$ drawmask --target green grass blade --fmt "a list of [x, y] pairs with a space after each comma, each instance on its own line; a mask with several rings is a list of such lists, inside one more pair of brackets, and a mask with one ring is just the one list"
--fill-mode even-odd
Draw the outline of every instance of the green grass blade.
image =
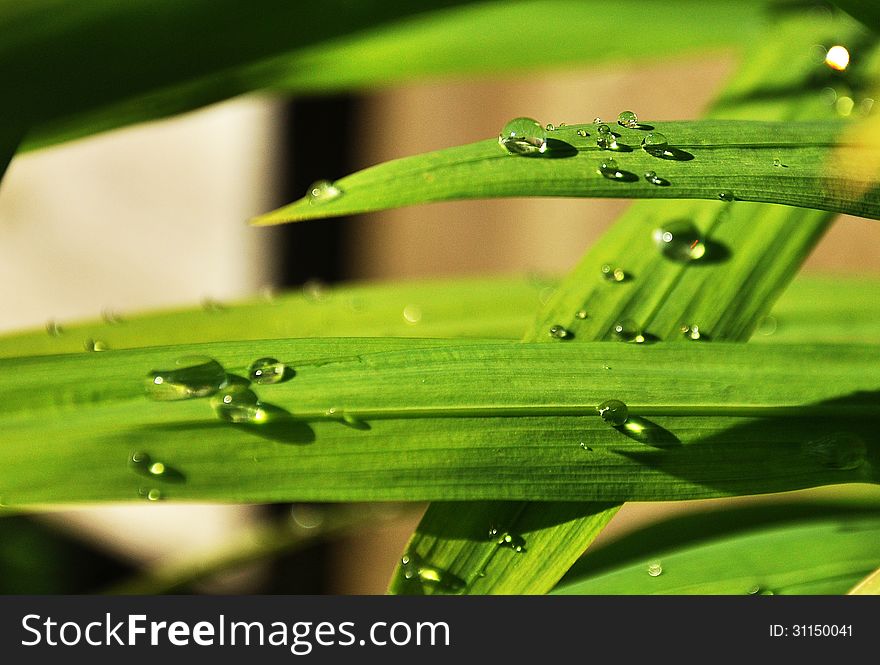
[[[829, 224], [832, 216], [815, 211], [740, 203], [678, 202], [640, 202], [634, 205], [591, 250], [578, 268], [567, 278], [526, 338], [543, 337], [551, 324], [571, 326], [580, 341], [606, 337], [612, 323], [629, 316], [662, 339], [679, 338], [678, 326], [697, 323], [715, 339], [746, 341]], [[838, 19], [832, 26], [813, 15], [790, 13], [781, 18], [779, 24], [759, 39], [713, 112], [716, 117], [778, 121], [829, 117], [819, 91], [827, 82], [827, 72], [817, 71], [819, 65], [805, 57], [792, 58], [793, 53], [807, 54], [811, 45], [837, 39], [855, 43], [863, 30]], [[545, 580], [561, 577], [592, 540], [596, 524], [603, 524], [613, 516], [613, 509], [601, 513], [583, 506], [587, 520], [554, 521], [552, 515], [571, 515], [571, 507], [560, 503], [520, 505], [510, 529], [516, 531], [518, 521], [539, 514], [550, 526], [536, 534], [529, 555], [533, 577], [524, 574], [516, 580], [505, 579], [503, 567], [489, 569], [482, 577], [460, 563], [481, 557], [464, 555], [465, 550], [490, 552], [496, 549], [486, 539], [461, 541], [443, 549], [437, 545], [439, 539], [459, 540], [470, 515], [484, 515], [478, 505], [431, 505], [408, 546], [408, 552], [424, 556], [426, 546], [432, 547], [431, 563], [457, 577], [475, 580], [468, 593], [490, 593], [503, 586], [510, 593], [545, 593], [550, 589]], [[702, 266], [672, 266], [649, 243], [650, 232], [661, 221], [686, 218], [722, 246], [735, 249], [725, 260]], [[628, 271], [635, 279], [615, 285], [597, 283], [598, 266], [610, 262]], [[865, 48], [864, 57], [874, 68], [862, 71], [863, 81], [877, 78], [876, 48]], [[390, 588], [400, 589], [404, 573], [398, 567]], [[585, 307], [590, 315], [585, 321], [574, 315]], [[543, 555], [545, 545], [559, 555], [552, 559]], [[866, 93], [857, 86], [854, 94]]]
[[851, 595], [880, 595], [880, 567], [862, 580], [847, 592]]
[[275, 338], [332, 337], [453, 337], [518, 338], [535, 310], [552, 292], [555, 280], [534, 276], [429, 280], [387, 285], [306, 286], [303, 291], [279, 294], [242, 303], [228, 304], [209, 303], [206, 307], [132, 316], [108, 314], [107, 319], [80, 323], [50, 322], [46, 328], [0, 336], [0, 357], [81, 352], [88, 340], [99, 340], [111, 349], [118, 349], [218, 341]]
[[[135, 499], [139, 489], [159, 488], [170, 499], [222, 501], [316, 501], [513, 499], [618, 501], [697, 498], [787, 490], [839, 482], [877, 482], [880, 466], [877, 346], [830, 346], [687, 344], [527, 344], [512, 342], [327, 338], [233, 342], [0, 360], [0, 411], [4, 424], [0, 454], [0, 494], [7, 506]], [[144, 395], [145, 376], [153, 369], [173, 368], [176, 357], [197, 355], [217, 358], [231, 375], [244, 376], [253, 358], [271, 355], [291, 364], [297, 376], [280, 384], [250, 386], [268, 406], [268, 423], [235, 425], [217, 419], [207, 399], [155, 403]], [[595, 406], [613, 396], [630, 404], [630, 423], [616, 430], [599, 418]], [[127, 463], [130, 453], [144, 451], [169, 471], [156, 477]]]
[[880, 563], [880, 551], [876, 546], [880, 530], [880, 509], [875, 501], [832, 504], [792, 502], [755, 508], [728, 509], [670, 519], [629, 534], [620, 540], [586, 555], [555, 588], [554, 594], [841, 594]]
[[[840, 136], [847, 124], [836, 121], [806, 122], [773, 122], [718, 120], [679, 122], [652, 122], [647, 123], [666, 136], [676, 157], [657, 157], [640, 148], [640, 142], [649, 131], [615, 126], [619, 140], [630, 152], [607, 151], [597, 147], [595, 125], [571, 125], [547, 134], [552, 148], [534, 159], [510, 154], [493, 139], [387, 162], [344, 177], [335, 183], [344, 194], [332, 200], [314, 201], [307, 196], [289, 205], [256, 218], [254, 224], [265, 225], [353, 214], [437, 201], [513, 196], [718, 199], [722, 193], [740, 200], [782, 204], [880, 218], [880, 194], [875, 166], [880, 159], [878, 146], [843, 143]], [[600, 163], [614, 157], [620, 177], [610, 178], [599, 173]], [[664, 187], [649, 183], [644, 174], [652, 170], [664, 180]], [[589, 137], [579, 137], [576, 131], [588, 131]]]
[[[39, 147], [136, 122], [169, 116], [255, 90], [266, 89], [284, 94], [372, 87], [427, 77], [526, 72], [580, 63], [603, 63], [613, 60], [651, 59], [708, 49], [743, 47], [753, 39], [764, 20], [759, 2], [720, 0], [709, 5], [697, 0], [672, 0], [660, 10], [646, 0], [546, 0], [479, 2], [460, 7], [450, 0], [411, 2], [322, 2], [304, 11], [293, 3], [263, 0], [244, 15], [234, 2], [153, 2], [90, 2], [89, 11], [65, 8], [54, 26], [44, 21], [39, 10], [52, 5], [42, 0], [25, 11], [10, 2], [0, 6], [0, 26], [19, 15], [22, 39], [7, 29], [8, 45], [0, 60], [10, 67], [5, 78], [14, 79], [24, 93], [50, 96], [61, 75], [76, 82], [39, 111], [43, 120], [28, 137], [26, 148]], [[652, 25], [637, 40], [585, 39], [584, 34], [616, 35], [628, 31], [633, 14]], [[29, 56], [47, 64], [34, 76], [32, 62], [21, 72], [14, 70]], [[737, 26], [735, 30], [705, 31], [703, 27], [709, 20]], [[65, 32], [65, 49], [57, 47], [57, 29]], [[187, 38], [196, 31], [202, 37], [194, 43]], [[162, 41], [149, 38], [162, 33]]]
[[872, 0], [836, 0], [832, 3], [838, 6], [854, 18], [858, 20], [875, 32], [880, 31], [880, 7]]

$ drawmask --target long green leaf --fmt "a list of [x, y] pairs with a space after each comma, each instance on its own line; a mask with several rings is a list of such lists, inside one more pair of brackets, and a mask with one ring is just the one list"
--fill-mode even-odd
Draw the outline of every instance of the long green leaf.
[[[786, 490], [838, 482], [876, 482], [880, 459], [877, 436], [880, 407], [876, 398], [880, 377], [876, 346], [746, 346], [690, 343], [658, 345], [485, 342], [330, 338], [309, 340], [261, 340], [0, 360], [0, 407], [4, 424], [0, 454], [0, 494], [7, 505], [135, 499], [139, 488], [157, 488], [174, 500], [284, 501], [518, 499], [610, 501], [691, 498]], [[273, 355], [296, 369], [292, 381], [251, 387], [267, 405], [261, 423], [235, 425], [218, 419], [206, 399], [154, 403], [143, 394], [148, 371], [174, 367], [175, 358], [196, 355], [216, 357], [231, 375], [244, 376], [254, 357]], [[629, 422], [616, 430], [599, 418], [595, 407], [608, 398], [623, 399], [630, 407]], [[163, 464], [168, 473], [155, 475], [128, 464], [129, 454], [140, 451]]]
[[[255, 219], [254, 224], [265, 225], [366, 212], [428, 202], [476, 198], [522, 196], [644, 198], [698, 198], [716, 200], [722, 195], [745, 201], [777, 203], [878, 218], [880, 214], [880, 193], [875, 166], [880, 157], [877, 146], [842, 143], [841, 135], [846, 125], [838, 121], [802, 122], [717, 121], [652, 122], [648, 124], [668, 138], [671, 146], [659, 156], [639, 148], [648, 131], [617, 126], [618, 143], [630, 152], [607, 151], [596, 146], [596, 125], [573, 125], [548, 133], [550, 149], [541, 156], [530, 158], [510, 154], [494, 139], [387, 162], [342, 178], [335, 185], [344, 193], [331, 200], [313, 200], [310, 196]], [[648, 181], [644, 174], [652, 171], [662, 178], [662, 187]], [[610, 157], [616, 165], [605, 169], [612, 178], [599, 172]], [[582, 138], [576, 132], [587, 131], [590, 136]]]
[[831, 504], [792, 502], [755, 508], [743, 508], [674, 518], [642, 529], [583, 558], [552, 593], [563, 594], [842, 594], [880, 562], [880, 549], [876, 546], [880, 532], [880, 510], [876, 501]]
[[[26, 148], [33, 148], [132, 123], [168, 116], [262, 88], [283, 93], [313, 92], [386, 85], [428, 76], [471, 75], [508, 71], [513, 75], [540, 68], [623, 59], [649, 59], [703, 49], [748, 45], [764, 19], [757, 1], [718, 0], [710, 6], [697, 0], [672, 0], [660, 10], [646, 0], [544, 0], [479, 2], [460, 7], [450, 0], [321, 2], [305, 10], [295, 3], [266, 0], [250, 4], [245, 12], [237, 2], [164, 2], [91, 0], [86, 8], [49, 0], [0, 3], [0, 25], [4, 25], [5, 49], [0, 52], [4, 82], [20, 93], [16, 102], [37, 110], [42, 121], [28, 137]], [[584, 34], [613, 35], [630, 29], [629, 18], [635, 14], [652, 26], [637, 40], [585, 39]], [[736, 30], [708, 32], [701, 28], [710, 20], [738, 26]], [[54, 10], [53, 22], [44, 20]]]
[[879, 568], [863, 579], [851, 589], [847, 592], [851, 595], [880, 595], [880, 568]]
[[[568, 277], [526, 338], [543, 337], [551, 324], [570, 326], [580, 340], [605, 339], [615, 321], [631, 318], [661, 339], [680, 338], [679, 326], [697, 324], [715, 339], [745, 341], [829, 224], [831, 215], [798, 209], [734, 203], [732, 207], [716, 204], [682, 201], [635, 204], [589, 252], [579, 267]], [[550, 525], [531, 534], [532, 547], [515, 580], [505, 575], [507, 568], [494, 562], [486, 571], [461, 566], [497, 550], [490, 541], [464, 536], [484, 528], [485, 512], [480, 505], [431, 505], [408, 546], [408, 554], [423, 555], [430, 547], [430, 563], [461, 579], [473, 580], [466, 592], [546, 593], [549, 579], [560, 577], [591, 542], [598, 528], [612, 518], [615, 509], [602, 510], [586, 505], [580, 507], [588, 518], [555, 520], [554, 515], [572, 515], [569, 504], [527, 504], [504, 508], [496, 520], [512, 531], [538, 516]], [[830, 25], [816, 16], [793, 12], [782, 17], [778, 25], [758, 41], [715, 109], [714, 116], [735, 119], [792, 120], [828, 117], [829, 110], [822, 100], [820, 88], [827, 84], [828, 73], [806, 55], [812, 45], [832, 39], [857, 42], [862, 30], [839, 20]], [[668, 220], [687, 219], [722, 248], [734, 249], [726, 259], [710, 265], [677, 267], [662, 258], [650, 242], [650, 230]], [[630, 273], [631, 281], [612, 285], [596, 283], [600, 265], [612, 262]], [[405, 571], [399, 568], [391, 582], [391, 590], [412, 592]], [[876, 77], [876, 61], [871, 70], [862, 69], [861, 84]], [[866, 47], [863, 56], [868, 64], [877, 50]], [[504, 550], [500, 558], [518, 556], [512, 550]], [[574, 313], [587, 310], [587, 320]], [[425, 592], [445, 591], [427, 586]]]

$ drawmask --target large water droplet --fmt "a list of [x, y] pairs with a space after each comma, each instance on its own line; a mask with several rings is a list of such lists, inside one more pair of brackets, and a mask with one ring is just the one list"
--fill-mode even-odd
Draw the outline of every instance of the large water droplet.
[[198, 356], [183, 357], [176, 361], [177, 368], [170, 370], [154, 370], [147, 375], [145, 385], [148, 396], [155, 400], [162, 401], [179, 400], [206, 397], [214, 394], [226, 383], [227, 378], [225, 370], [221, 364], [214, 359]]
[[534, 119], [526, 117], [519, 117], [508, 122], [503, 128], [499, 137], [499, 143], [509, 152], [513, 154], [526, 155], [539, 154], [545, 152], [547, 145], [545, 129]]
[[701, 259], [706, 254], [706, 246], [702, 239], [702, 236], [693, 224], [685, 220], [677, 220], [665, 224], [660, 228], [653, 231], [652, 238], [665, 257], [681, 262], [687, 262]]
[[596, 408], [603, 421], [614, 426], [621, 426], [625, 424], [628, 418], [629, 414], [627, 405], [622, 401], [614, 399], [610, 399], [603, 402]]
[[212, 398], [211, 402], [216, 414], [220, 419], [234, 423], [259, 424], [266, 423], [269, 414], [261, 404], [256, 394], [245, 386], [238, 384], [233, 384], [225, 387]]
[[405, 579], [419, 582], [423, 585], [434, 588], [441, 591], [454, 592], [462, 590], [465, 585], [461, 579], [437, 567], [430, 564], [417, 554], [410, 552], [401, 557], [402, 571]]
[[250, 379], [255, 383], [264, 385], [269, 384], [276, 384], [281, 382], [292, 375], [292, 371], [283, 363], [272, 357], [264, 357], [256, 360], [250, 365], [249, 372]]
[[606, 178], [614, 180], [623, 178], [623, 174], [620, 170], [617, 161], [613, 158], [608, 158], [604, 159], [599, 163], [597, 171]]
[[636, 128], [639, 126], [637, 114], [632, 111], [627, 110], [621, 112], [618, 116], [617, 121], [620, 126], [631, 128]]
[[631, 343], [641, 343], [645, 342], [644, 332], [641, 327], [636, 324], [632, 319], [625, 319], [625, 320], [615, 323], [612, 329], [613, 334], [618, 340]]
[[417, 325], [422, 319], [422, 309], [416, 305], [410, 304], [403, 308], [403, 317], [406, 322], [411, 325]]
[[641, 142], [641, 145], [644, 150], [650, 154], [655, 155], [664, 155], [668, 148], [668, 140], [666, 136], [659, 132], [650, 132], [645, 135]]
[[104, 341], [99, 339], [95, 339], [89, 338], [84, 343], [84, 350], [91, 352], [101, 352], [109, 350], [109, 345]]
[[859, 468], [865, 461], [867, 453], [867, 446], [862, 437], [850, 432], [838, 432], [805, 443], [803, 447], [806, 454], [814, 458], [825, 467], [836, 470], [854, 470]]
[[315, 182], [310, 186], [307, 193], [307, 197], [310, 204], [321, 204], [337, 198], [342, 195], [342, 190], [329, 180], [323, 179]]
[[658, 562], [654, 562], [649, 564], [647, 570], [648, 574], [652, 577], [656, 577], [660, 576], [663, 572], [662, 565]]
[[556, 324], [551, 326], [548, 332], [549, 336], [555, 339], [568, 340], [573, 338], [573, 334], [563, 326], [559, 324]]
[[625, 271], [618, 267], [613, 266], [610, 264], [603, 264], [600, 269], [601, 274], [607, 281], [617, 283], [625, 281], [627, 277]]

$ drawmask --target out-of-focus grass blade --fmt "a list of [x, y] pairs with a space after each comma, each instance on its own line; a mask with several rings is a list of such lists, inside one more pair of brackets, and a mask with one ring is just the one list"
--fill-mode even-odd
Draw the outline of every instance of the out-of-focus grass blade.
[[[577, 340], [606, 339], [615, 322], [630, 320], [660, 339], [681, 340], [680, 326], [698, 325], [713, 340], [746, 341], [831, 221], [831, 215], [817, 211], [742, 203], [665, 202], [638, 202], [626, 212], [563, 283], [525, 339], [545, 339], [550, 325], [562, 325], [574, 331]], [[493, 519], [491, 509], [473, 503], [453, 505], [431, 504], [407, 548], [408, 555], [427, 556], [430, 564], [461, 579], [471, 580], [466, 593], [547, 593], [549, 580], [560, 578], [592, 541], [598, 529], [611, 519], [615, 511], [582, 504], [583, 519], [574, 518], [571, 505], [558, 503], [528, 503], [503, 507]], [[773, 121], [825, 118], [834, 114], [820, 92], [832, 75], [808, 55], [812, 45], [839, 40], [849, 44], [857, 43], [864, 30], [839, 18], [830, 23], [816, 14], [796, 12], [781, 15], [776, 26], [756, 42], [713, 112], [713, 117]], [[652, 241], [652, 229], [675, 220], [686, 220], [716, 244], [715, 262], [701, 264], [674, 264], [661, 255]], [[546, 526], [531, 533], [529, 553], [521, 558], [515, 576], [508, 574], [508, 562], [521, 555], [509, 549], [499, 552], [492, 542], [472, 535], [485, 529], [487, 519], [503, 530], [518, 531], [520, 523], [534, 524], [540, 518]], [[847, 73], [855, 95], [864, 95], [866, 82], [876, 79], [878, 48], [864, 42], [863, 66]], [[432, 593], [449, 591], [429, 585], [415, 586], [399, 566], [391, 583], [391, 591]], [[597, 276], [603, 263], [626, 270], [630, 281], [607, 283]], [[474, 569], [472, 564], [492, 555], [491, 566]]]
[[[876, 145], [841, 144], [839, 136], [846, 125], [838, 121], [801, 122], [703, 121], [647, 123], [667, 138], [671, 147], [660, 156], [642, 150], [639, 143], [652, 131], [616, 126], [617, 142], [629, 152], [604, 150], [596, 146], [596, 125], [571, 125], [547, 134], [550, 147], [542, 156], [526, 157], [510, 154], [493, 139], [387, 162], [344, 177], [334, 184], [343, 194], [327, 201], [307, 196], [287, 206], [255, 218], [254, 223], [264, 225], [374, 211], [433, 201], [516, 196], [641, 198], [698, 198], [716, 200], [723, 196], [745, 201], [769, 202], [880, 218], [880, 192], [873, 167], [880, 155]], [[644, 174], [652, 171], [661, 178], [661, 185], [651, 183]], [[829, 168], [832, 155], [838, 167]], [[587, 131], [589, 136], [582, 138], [576, 132]], [[615, 166], [602, 168], [612, 158]]]
[[[450, 0], [322, 2], [306, 9], [295, 3], [266, 0], [250, 4], [245, 12], [237, 2], [91, 1], [86, 8], [51, 0], [35, 0], [0, 3], [0, 22], [7, 37], [0, 59], [8, 68], [1, 77], [8, 89], [20, 91], [19, 105], [27, 102], [43, 119], [28, 138], [26, 147], [37, 147], [136, 122], [172, 115], [250, 91], [269, 88], [283, 94], [370, 87], [426, 77], [509, 72], [510, 76], [530, 75], [529, 70], [623, 59], [646, 59], [748, 44], [764, 20], [759, 1], [718, 0], [710, 5], [696, 0], [670, 0], [661, 9], [646, 0], [542, 0], [459, 3]], [[631, 31], [633, 15], [649, 26], [636, 41], [612, 38]], [[736, 26], [735, 30], [705, 31], [707, 22]], [[584, 38], [585, 33], [609, 38]], [[44, 20], [51, 11], [54, 21]]]
[[[528, 344], [509, 342], [327, 338], [233, 342], [0, 360], [0, 495], [8, 506], [69, 502], [137, 499], [139, 489], [173, 499], [223, 501], [315, 501], [513, 499], [617, 501], [696, 498], [786, 490], [839, 482], [876, 482], [880, 461], [877, 346], [830, 346], [687, 344]], [[148, 371], [174, 367], [176, 357], [215, 357], [232, 376], [244, 377], [253, 358], [272, 355], [296, 370], [292, 380], [273, 385], [250, 385], [264, 406], [258, 422], [233, 424], [217, 418], [207, 398], [155, 403], [144, 396]], [[629, 421], [616, 429], [599, 418], [595, 406], [612, 397], [630, 405]], [[143, 452], [162, 467], [129, 464], [133, 452]]]
[[786, 502], [779, 505], [721, 510], [671, 519], [639, 530], [583, 557], [552, 592], [564, 594], [841, 594], [880, 563], [880, 508], [875, 501], [831, 504]]
[[873, 0], [834, 0], [833, 4], [841, 8], [854, 18], [858, 20], [875, 32], [880, 31], [880, 6]]
[[50, 321], [44, 329], [0, 336], [0, 357], [80, 352], [91, 339], [113, 349], [233, 340], [318, 337], [448, 337], [518, 338], [540, 304], [550, 297], [557, 280], [538, 276], [471, 278], [374, 285], [350, 285], [338, 287], [307, 284], [302, 291], [277, 294], [244, 303], [226, 304], [211, 302], [200, 308], [131, 316], [106, 312], [105, 320], [77, 323]]
[[3, 177], [8, 166], [18, 147], [21, 137], [21, 133], [12, 127], [0, 128], [0, 185], [2, 185]]
[[880, 595], [880, 569], [877, 569], [863, 579], [851, 589], [847, 592], [851, 595]]

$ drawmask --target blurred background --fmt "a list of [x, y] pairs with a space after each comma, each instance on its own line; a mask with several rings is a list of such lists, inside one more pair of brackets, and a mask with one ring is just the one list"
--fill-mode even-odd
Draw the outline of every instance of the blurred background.
[[[410, 84], [356, 95], [318, 96], [284, 100], [257, 96], [237, 99], [177, 118], [116, 131], [15, 158], [0, 189], [0, 273], [5, 305], [0, 313], [0, 331], [43, 326], [50, 320], [63, 322], [185, 305], [207, 306], [257, 295], [265, 288], [298, 289], [307, 283], [512, 273], [563, 274], [628, 204], [625, 200], [518, 199], [435, 204], [340, 220], [308, 222], [276, 228], [249, 228], [246, 219], [302, 196], [309, 184], [385, 160], [495, 136], [509, 117], [533, 116], [543, 123], [584, 122], [632, 108], [646, 121], [698, 118], [737, 64], [734, 55], [720, 51], [706, 57], [611, 69], [567, 69], [559, 72]], [[327, 515], [321, 506], [201, 506], [149, 504], [49, 511], [35, 518], [13, 517], [0, 521], [0, 539], [6, 552], [0, 592], [86, 592], [103, 590], [141, 570], [158, 569], [193, 560], [237, 540], [250, 538], [259, 519], [290, 520], [291, 528], [309, 530]], [[324, 541], [260, 564], [239, 566], [185, 590], [201, 592], [264, 593], [381, 593], [424, 506], [390, 507], [367, 529]], [[880, 225], [872, 221], [842, 217], [805, 265], [806, 272], [880, 273]], [[706, 504], [627, 504], [599, 540], [612, 539], [657, 516]], [[54, 534], [55, 563], [39, 558], [47, 528]], [[15, 572], [40, 570], [39, 578]]]

